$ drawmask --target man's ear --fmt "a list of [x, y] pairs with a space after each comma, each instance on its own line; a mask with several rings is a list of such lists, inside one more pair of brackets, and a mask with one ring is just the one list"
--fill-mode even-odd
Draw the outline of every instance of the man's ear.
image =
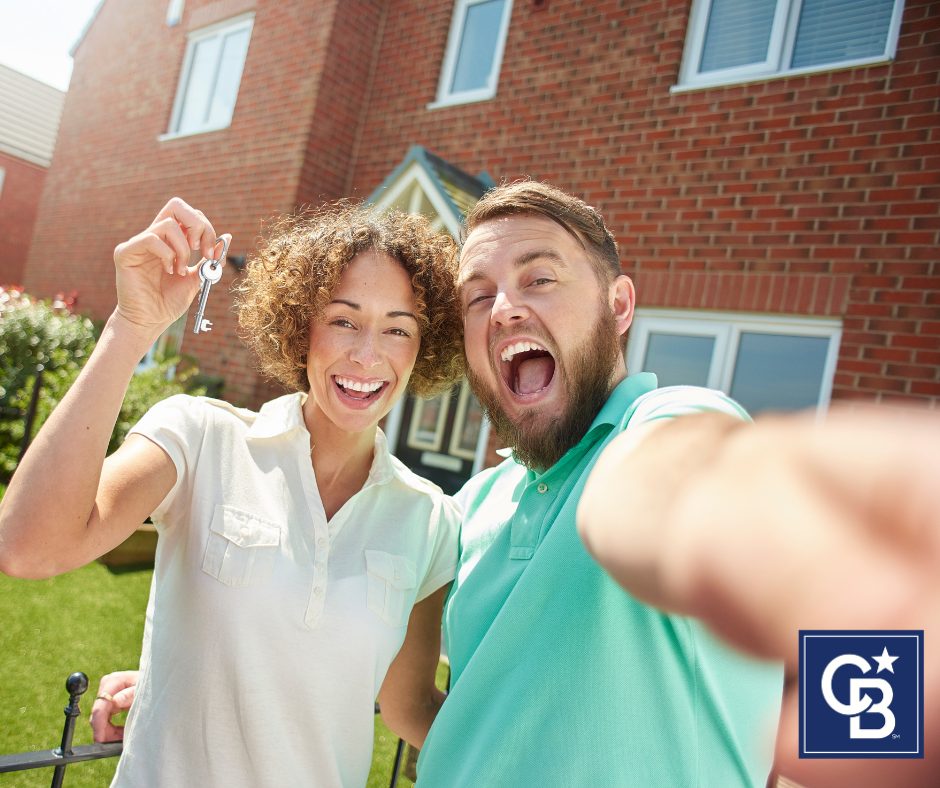
[[623, 336], [627, 331], [632, 323], [635, 306], [635, 292], [633, 282], [628, 276], [622, 274], [617, 276], [609, 286], [608, 299], [617, 327], [619, 336]]

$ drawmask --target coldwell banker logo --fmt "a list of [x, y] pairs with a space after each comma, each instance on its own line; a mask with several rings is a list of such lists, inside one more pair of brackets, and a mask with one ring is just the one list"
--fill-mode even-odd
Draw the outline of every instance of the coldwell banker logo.
[[923, 630], [906, 631], [800, 631], [799, 679], [800, 683], [800, 758], [923, 758]]

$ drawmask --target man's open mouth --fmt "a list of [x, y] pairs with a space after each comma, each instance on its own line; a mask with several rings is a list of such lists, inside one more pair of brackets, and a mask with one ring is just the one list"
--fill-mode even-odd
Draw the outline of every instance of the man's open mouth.
[[339, 376], [333, 376], [334, 383], [344, 396], [361, 401], [367, 401], [375, 399], [380, 396], [388, 384], [388, 381], [379, 381], [363, 382]]
[[548, 388], [554, 377], [556, 366], [555, 360], [551, 354], [538, 343], [528, 340], [524, 340], [510, 344], [504, 348], [501, 354], [500, 370], [507, 387], [518, 396], [531, 396]]

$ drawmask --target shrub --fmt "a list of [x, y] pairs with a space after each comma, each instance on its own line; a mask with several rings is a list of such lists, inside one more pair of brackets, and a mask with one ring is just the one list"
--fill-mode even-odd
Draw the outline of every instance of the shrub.
[[[32, 432], [36, 432], [71, 386], [92, 351], [99, 332], [88, 318], [72, 313], [75, 299], [59, 297], [50, 302], [34, 299], [20, 289], [0, 287], [0, 483], [7, 483], [16, 466], [24, 435], [25, 420], [39, 364], [43, 367], [39, 400]], [[198, 371], [192, 363], [182, 364], [178, 358], [166, 358], [132, 378], [108, 450], [117, 449], [132, 425], [155, 403], [176, 393], [203, 394], [205, 387], [193, 385]]]

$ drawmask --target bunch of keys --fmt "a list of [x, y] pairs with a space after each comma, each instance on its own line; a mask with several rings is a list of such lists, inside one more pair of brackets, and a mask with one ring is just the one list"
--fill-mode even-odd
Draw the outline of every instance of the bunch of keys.
[[[193, 333], [197, 334], [210, 331], [213, 323], [204, 318], [204, 314], [210, 288], [222, 278], [222, 261], [226, 259], [232, 236], [226, 233], [218, 237], [212, 258], [205, 259], [199, 264], [198, 273], [202, 284], [199, 296], [198, 307], [196, 312]], [[220, 243], [222, 244], [221, 252], [216, 255], [216, 251]]]

